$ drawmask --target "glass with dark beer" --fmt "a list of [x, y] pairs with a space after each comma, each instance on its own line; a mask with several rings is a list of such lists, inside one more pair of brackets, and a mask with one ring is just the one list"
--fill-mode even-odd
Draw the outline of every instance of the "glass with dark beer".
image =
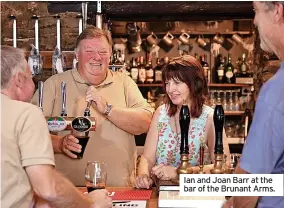
[[77, 159], [82, 159], [85, 151], [85, 149], [89, 140], [89, 135], [84, 132], [77, 131], [73, 130], [71, 134], [79, 140], [79, 144], [80, 144], [82, 148], [81, 147], [81, 152], [79, 153], [74, 151], [70, 151], [77, 156]]
[[90, 192], [99, 189], [105, 189], [106, 185], [107, 178], [106, 165], [104, 162], [94, 161], [95, 162], [88, 161], [86, 167], [85, 172], [85, 176], [87, 191]]

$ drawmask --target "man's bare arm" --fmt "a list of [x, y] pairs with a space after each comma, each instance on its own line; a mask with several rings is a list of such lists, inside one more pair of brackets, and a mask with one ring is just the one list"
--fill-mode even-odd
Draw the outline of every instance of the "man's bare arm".
[[138, 108], [122, 108], [116, 107], [114, 106], [111, 110], [110, 114], [106, 117], [118, 127], [134, 135], [138, 135], [147, 132], [149, 128], [151, 121], [152, 117], [152, 113], [146, 110]]

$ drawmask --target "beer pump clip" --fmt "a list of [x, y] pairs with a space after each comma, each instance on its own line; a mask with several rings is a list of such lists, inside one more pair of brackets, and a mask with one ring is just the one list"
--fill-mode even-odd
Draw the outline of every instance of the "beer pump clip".
[[33, 76], [41, 74], [42, 70], [42, 67], [43, 63], [42, 58], [39, 53], [38, 49], [32, 44], [31, 45], [32, 48], [28, 59], [28, 63]]
[[30, 67], [30, 69], [32, 73], [32, 75], [37, 75], [41, 74], [42, 70], [43, 63], [42, 58], [39, 52], [39, 40], [38, 23], [38, 17], [35, 15], [33, 15], [32, 18], [35, 22], [35, 45], [31, 45], [32, 49], [31, 50], [30, 55], [28, 59], [28, 63]]
[[61, 73], [63, 72], [65, 67], [64, 58], [63, 54], [61, 53], [60, 32], [60, 17], [61, 16], [57, 15], [53, 17], [56, 18], [57, 32], [57, 44], [54, 52], [52, 58], [52, 74]]
[[91, 102], [90, 104], [90, 102], [87, 103], [87, 108], [85, 109], [84, 116], [73, 117], [69, 117], [67, 116], [66, 103], [66, 82], [63, 81], [61, 84], [61, 88], [62, 104], [61, 116], [49, 117], [46, 118], [48, 125], [49, 131], [54, 132], [58, 132], [66, 130], [73, 130], [81, 132], [85, 132], [87, 133], [90, 131], [95, 131], [96, 127], [96, 122], [94, 117], [90, 117], [90, 111], [86, 113], [88, 107], [89, 110]]

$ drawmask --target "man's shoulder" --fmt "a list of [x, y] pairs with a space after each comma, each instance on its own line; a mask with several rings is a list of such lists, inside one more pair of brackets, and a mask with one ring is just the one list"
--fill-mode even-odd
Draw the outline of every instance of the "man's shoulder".
[[271, 106], [271, 105], [276, 106], [280, 104], [284, 103], [284, 71], [283, 69], [281, 73], [277, 73], [269, 80], [263, 85], [258, 97], [258, 99], [259, 101]]
[[36, 106], [32, 104], [31, 103], [14, 100], [10, 100], [2, 106], [2, 107], [3, 110], [7, 109], [6, 113], [7, 112], [12, 112], [9, 110], [13, 110], [13, 113], [10, 114], [12, 114], [16, 117], [20, 118], [21, 117], [29, 117], [33, 116], [37, 117], [42, 115], [42, 111]]
[[29, 113], [28, 114], [29, 116], [34, 115], [42, 115], [42, 111], [38, 108], [40, 107], [34, 105], [30, 103], [18, 101], [19, 102], [18, 106], [24, 111]]

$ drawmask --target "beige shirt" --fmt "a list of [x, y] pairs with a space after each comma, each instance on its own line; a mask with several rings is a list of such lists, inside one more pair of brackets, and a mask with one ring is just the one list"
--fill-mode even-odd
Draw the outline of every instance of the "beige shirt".
[[49, 133], [44, 116], [40, 110], [35, 106], [28, 103], [13, 100], [6, 96], [1, 94], [1, 155], [1, 181], [2, 185], [1, 190], [1, 206], [7, 208], [27, 208], [32, 204], [33, 194], [31, 185], [27, 174], [24, 168], [31, 165], [48, 164], [54, 166], [54, 154]]
[[[136, 149], [135, 140], [133, 135], [119, 128], [91, 107], [91, 117], [95, 117], [97, 125], [95, 131], [90, 133], [90, 138], [86, 147], [84, 155], [82, 159], [72, 159], [63, 154], [55, 154], [56, 164], [56, 168], [72, 181], [77, 186], [85, 186], [84, 172], [87, 161], [104, 161], [107, 166], [107, 186], [131, 186], [135, 175], [136, 153]], [[44, 82], [43, 109], [45, 116], [60, 116], [61, 112], [62, 99], [61, 94], [61, 82], [65, 81], [66, 85], [67, 115], [72, 117], [83, 116], [86, 105], [85, 97], [88, 86], [75, 68], [60, 74], [54, 75]], [[114, 106], [128, 108], [144, 109], [153, 113], [153, 109], [149, 105], [143, 97], [136, 84], [130, 77], [123, 73], [109, 71], [107, 77], [100, 85], [96, 87], [100, 92], [106, 101]], [[33, 98], [32, 103], [38, 105], [38, 90]], [[66, 131], [65, 134], [71, 133]]]

